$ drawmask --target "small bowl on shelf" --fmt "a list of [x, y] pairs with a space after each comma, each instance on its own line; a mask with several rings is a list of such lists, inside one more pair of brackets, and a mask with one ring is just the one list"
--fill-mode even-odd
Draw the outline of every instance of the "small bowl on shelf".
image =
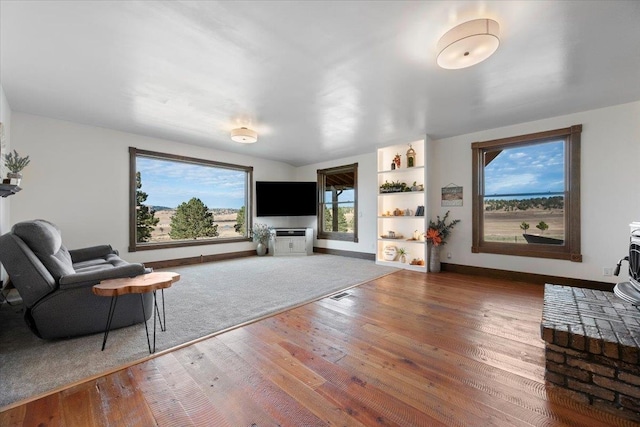
[[403, 235], [399, 234], [395, 233], [397, 234], [389, 235], [381, 235], [380, 237], [383, 239], [402, 239], [403, 237]]

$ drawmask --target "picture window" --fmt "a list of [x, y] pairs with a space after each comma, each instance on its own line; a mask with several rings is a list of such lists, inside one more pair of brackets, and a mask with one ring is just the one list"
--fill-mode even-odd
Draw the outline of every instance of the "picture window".
[[580, 250], [580, 144], [581, 124], [568, 128], [496, 140], [473, 143], [473, 241], [472, 252], [563, 259], [579, 262], [583, 259]]
[[358, 242], [357, 178], [358, 163], [320, 170], [317, 171], [319, 193], [318, 232], [318, 239], [324, 239]]
[[251, 227], [250, 189], [252, 185], [252, 167], [248, 167], [136, 149], [130, 147], [130, 251], [179, 247], [249, 240], [248, 231]]

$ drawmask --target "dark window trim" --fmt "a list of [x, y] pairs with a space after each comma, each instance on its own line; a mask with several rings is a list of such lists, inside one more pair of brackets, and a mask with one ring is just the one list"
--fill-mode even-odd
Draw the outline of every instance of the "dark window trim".
[[186, 247], [215, 244], [234, 243], [252, 240], [248, 236], [235, 238], [215, 239], [207, 239], [192, 241], [186, 241], [159, 243], [143, 243], [137, 242], [136, 235], [136, 171], [136, 158], [139, 156], [197, 164], [235, 170], [243, 171], [247, 173], [247, 202], [245, 206], [245, 219], [247, 223], [246, 229], [249, 230], [252, 226], [252, 219], [253, 181], [253, 167], [232, 164], [197, 158], [183, 156], [146, 150], [138, 149], [134, 147], [129, 147], [129, 171], [130, 175], [129, 188], [130, 192], [129, 197], [129, 252], [173, 248]]
[[[575, 262], [582, 262], [581, 246], [580, 197], [580, 149], [582, 125], [575, 125], [566, 128], [488, 141], [472, 143], [472, 191], [473, 195], [472, 212], [473, 231], [472, 238], [472, 253], [487, 253], [569, 260]], [[483, 238], [484, 219], [483, 210], [484, 189], [483, 174], [484, 168], [482, 152], [487, 149], [495, 149], [539, 143], [559, 139], [565, 139], [565, 152], [565, 241], [565, 245], [544, 245], [530, 244], [526, 245], [511, 243], [485, 242]]]
[[[354, 242], [358, 243], [358, 163], [323, 169], [317, 169], [318, 191], [319, 196], [318, 203], [318, 227], [317, 238], [320, 239], [344, 241]], [[354, 171], [354, 233], [334, 232], [327, 232], [323, 231], [324, 219], [324, 195], [326, 190], [324, 177], [328, 174], [340, 172]]]

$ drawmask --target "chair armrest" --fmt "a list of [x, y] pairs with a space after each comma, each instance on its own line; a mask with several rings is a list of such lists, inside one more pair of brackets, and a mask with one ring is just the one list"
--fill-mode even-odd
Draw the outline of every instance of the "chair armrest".
[[92, 286], [104, 280], [119, 278], [133, 277], [150, 272], [141, 263], [131, 263], [129, 264], [109, 269], [76, 273], [60, 277], [59, 284], [61, 290], [87, 286]]
[[116, 253], [110, 245], [101, 245], [97, 246], [89, 247], [79, 249], [69, 250], [73, 263], [76, 263], [89, 260], [91, 259], [102, 258], [107, 255]]

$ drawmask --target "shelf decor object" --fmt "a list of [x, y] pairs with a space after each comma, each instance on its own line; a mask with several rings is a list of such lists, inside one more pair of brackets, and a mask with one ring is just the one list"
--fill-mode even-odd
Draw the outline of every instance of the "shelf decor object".
[[[426, 184], [425, 149], [425, 140], [419, 140], [408, 143], [401, 143], [378, 149], [378, 182], [379, 192], [377, 198], [378, 206], [376, 256], [376, 264], [391, 266], [425, 273], [428, 269], [423, 260], [427, 259], [427, 244], [424, 238], [420, 239], [410, 237], [416, 234], [420, 236], [427, 228], [427, 221], [424, 214], [420, 215], [419, 208], [426, 205], [426, 193], [424, 189]], [[403, 167], [399, 153], [407, 153], [406, 163]], [[400, 262], [400, 255], [397, 251], [402, 246], [405, 262]], [[391, 257], [392, 245], [396, 252]], [[407, 262], [412, 259], [416, 262]]]
[[385, 261], [395, 261], [398, 251], [396, 246], [390, 245], [385, 247], [384, 252], [384, 257]]
[[411, 144], [409, 144], [409, 148], [406, 155], [407, 157], [407, 167], [410, 168], [415, 166], [415, 163], [416, 153]]
[[2, 187], [0, 195], [3, 198], [16, 193], [21, 190], [19, 186], [21, 182], [22, 176], [21, 171], [30, 163], [29, 156], [21, 157], [15, 149], [14, 151], [3, 155], [4, 165], [9, 171], [7, 174], [7, 179], [2, 180]]

